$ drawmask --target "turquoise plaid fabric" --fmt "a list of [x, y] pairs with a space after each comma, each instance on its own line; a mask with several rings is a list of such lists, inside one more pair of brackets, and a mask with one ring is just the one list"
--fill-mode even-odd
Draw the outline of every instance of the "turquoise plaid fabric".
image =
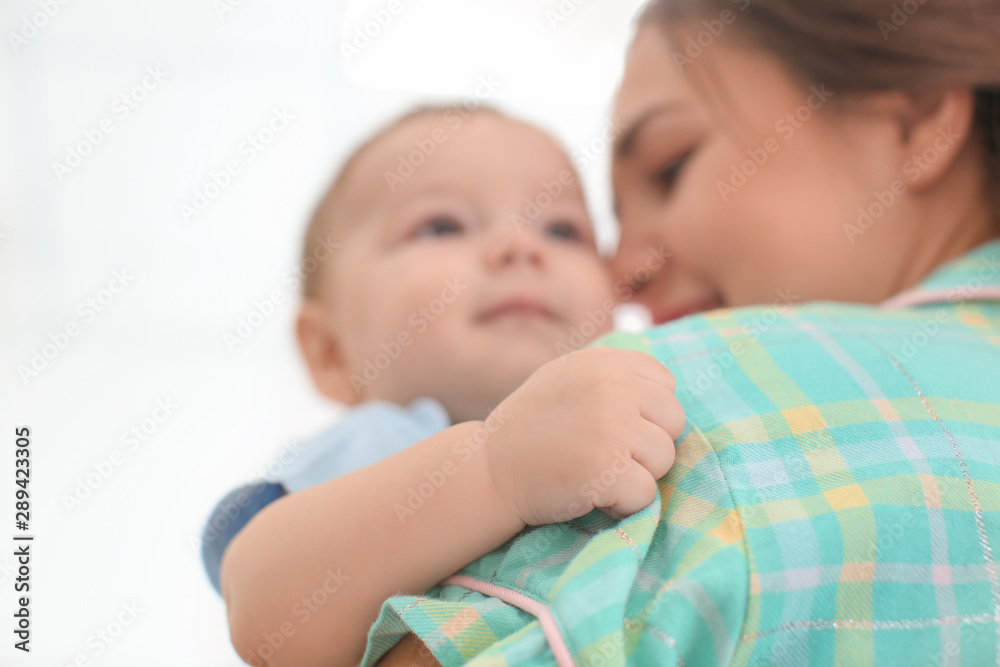
[[[598, 667], [606, 665], [1000, 665], [1000, 581], [996, 559], [1000, 543], [1000, 244], [997, 240], [940, 269], [915, 290], [892, 301], [893, 309], [829, 303], [721, 310], [655, 328], [641, 336], [615, 335], [603, 344], [647, 350], [675, 373], [688, 420], [673, 469], [660, 481], [657, 501], [632, 517], [615, 522], [598, 512], [568, 523], [530, 529], [460, 572], [483, 585], [444, 585], [424, 595], [390, 598], [372, 629], [364, 665], [370, 665], [408, 631], [418, 634], [444, 666], [554, 665], [563, 641], [570, 656], [561, 663]], [[547, 630], [535, 616], [480, 591], [495, 585], [550, 611], [556, 631]]]

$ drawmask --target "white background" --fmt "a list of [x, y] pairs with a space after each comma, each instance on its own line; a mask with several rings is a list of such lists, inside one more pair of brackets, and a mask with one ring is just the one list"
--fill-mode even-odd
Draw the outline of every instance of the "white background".
[[[324, 0], [202, 0], [3, 0], [0, 10], [0, 402], [0, 628], [0, 665], [242, 665], [229, 645], [223, 606], [203, 573], [196, 542], [208, 511], [227, 490], [253, 478], [286, 442], [313, 434], [339, 412], [312, 391], [291, 335], [296, 295], [283, 277], [296, 266], [302, 228], [319, 194], [348, 150], [384, 121], [416, 102], [469, 100], [481, 75], [502, 83], [492, 103], [543, 125], [574, 152], [602, 134], [639, 0], [562, 0], [521, 0], [400, 0], [401, 11], [348, 63], [341, 50], [388, 0], [349, 3]], [[32, 428], [32, 653], [13, 650], [14, 426]], [[603, 239], [612, 241], [605, 151], [584, 172]], [[223, 338], [275, 289], [285, 300], [246, 342], [231, 351]], [[243, 167], [202, 213], [186, 221], [180, 211], [230, 159]], [[239, 149], [248, 136], [265, 128], [275, 109], [286, 109], [295, 119], [250, 163]], [[57, 175], [53, 166], [108, 117], [114, 128], [71, 172]], [[151, 417], [159, 399], [179, 406], [138, 448], [128, 452], [122, 435]], [[123, 119], [112, 105], [144, 80], [146, 68], [158, 66], [167, 76]], [[79, 304], [102, 296], [116, 270], [133, 277], [91, 321]], [[26, 374], [33, 357], [74, 322], [80, 329], [35, 375]], [[110, 629], [126, 604], [137, 604], [140, 614], [109, 646], [96, 639], [96, 631]], [[66, 502], [98, 467], [112, 472], [70, 509]], [[107, 462], [116, 450], [122, 453], [118, 466]]]

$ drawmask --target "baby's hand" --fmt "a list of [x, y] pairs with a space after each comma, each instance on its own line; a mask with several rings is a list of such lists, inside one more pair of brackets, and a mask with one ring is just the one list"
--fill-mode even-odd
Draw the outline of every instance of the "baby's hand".
[[525, 525], [542, 525], [572, 519], [598, 508], [617, 518], [637, 512], [655, 499], [656, 483], [674, 464], [674, 439], [680, 435], [685, 421], [683, 410], [674, 396], [675, 378], [664, 366], [645, 353], [607, 348], [593, 348], [574, 352], [543, 366], [496, 408], [490, 419], [504, 424], [487, 440], [486, 449], [491, 477], [501, 498], [509, 503]]

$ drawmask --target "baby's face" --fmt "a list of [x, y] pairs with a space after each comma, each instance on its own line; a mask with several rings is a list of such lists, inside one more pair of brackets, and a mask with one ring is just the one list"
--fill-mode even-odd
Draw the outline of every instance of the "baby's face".
[[[377, 143], [353, 167], [339, 217], [341, 247], [320, 287], [359, 400], [382, 399], [405, 403], [423, 395], [439, 399], [456, 422], [482, 418], [544, 363], [610, 330], [612, 292], [609, 269], [598, 256], [582, 192], [565, 154], [542, 132], [490, 113], [476, 113], [454, 128], [457, 118], [432, 113], [410, 120]], [[424, 162], [411, 171], [400, 164]]]

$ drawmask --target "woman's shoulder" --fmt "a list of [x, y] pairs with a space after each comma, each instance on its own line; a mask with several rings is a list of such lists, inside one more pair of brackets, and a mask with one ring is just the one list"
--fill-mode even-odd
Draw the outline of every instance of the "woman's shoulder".
[[766, 422], [784, 429], [803, 427], [786, 422], [809, 415], [815, 423], [842, 423], [849, 419], [883, 421], [889, 406], [892, 414], [925, 418], [921, 396], [933, 395], [948, 400], [951, 406], [965, 406], [972, 420], [990, 424], [1000, 412], [995, 398], [1000, 395], [1000, 353], [995, 342], [1000, 334], [1000, 319], [983, 308], [997, 309], [996, 305], [946, 303], [890, 311], [877, 306], [826, 302], [797, 305], [779, 299], [767, 306], [716, 310], [655, 327], [642, 334], [614, 334], [603, 344], [642, 350], [656, 357], [676, 375], [678, 395], [690, 421], [709, 431], [727, 424], [758, 424]]

